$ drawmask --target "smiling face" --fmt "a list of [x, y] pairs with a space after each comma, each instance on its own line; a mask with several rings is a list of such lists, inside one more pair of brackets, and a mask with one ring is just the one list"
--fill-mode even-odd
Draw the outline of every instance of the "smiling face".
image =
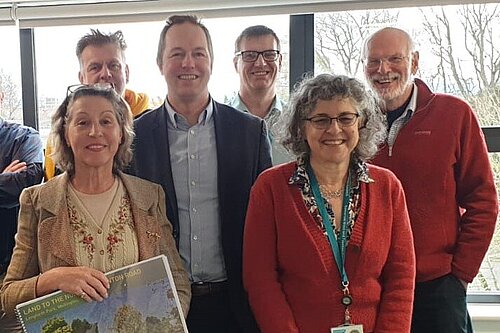
[[[337, 121], [333, 120], [331, 126], [326, 129], [318, 129], [314, 127], [310, 121], [305, 121], [305, 138], [310, 149], [310, 157], [311, 163], [322, 164], [326, 163], [331, 164], [349, 164], [351, 154], [357, 145], [359, 140], [359, 117], [352, 126], [340, 127]], [[315, 108], [308, 116], [308, 118], [321, 115], [331, 117], [337, 117], [345, 113], [358, 113], [350, 99], [343, 99], [337, 98], [332, 100], [318, 100]]]
[[[405, 33], [397, 29], [384, 29], [372, 36], [371, 40], [367, 43], [365, 65], [364, 70], [368, 82], [373, 89], [385, 103], [385, 109], [392, 111], [402, 106], [408, 99], [412, 91], [412, 76], [416, 73], [418, 66], [418, 52], [411, 52], [408, 37]], [[374, 64], [378, 62], [378, 66], [374, 67], [367, 66], [370, 62]], [[401, 59], [401, 61], [391, 63], [390, 58], [395, 59]]]
[[92, 168], [101, 169], [112, 171], [114, 158], [117, 152], [122, 139], [122, 132], [114, 110], [112, 104], [106, 98], [99, 96], [83, 96], [74, 101], [68, 110], [69, 117], [65, 131], [65, 136], [66, 142], [73, 152], [74, 157], [75, 173], [80, 170]]
[[85, 84], [112, 83], [117, 93], [122, 96], [124, 93], [126, 84], [129, 79], [129, 72], [128, 65], [126, 65], [122, 52], [116, 44], [105, 44], [101, 46], [89, 45], [83, 50], [80, 59], [80, 64], [81, 68], [79, 74], [80, 83]]
[[211, 73], [211, 60], [207, 40], [203, 31], [200, 27], [190, 23], [184, 23], [180, 24], [176, 24], [169, 28], [165, 36], [165, 46], [160, 70], [167, 83], [168, 89], [168, 98], [170, 102], [174, 104], [178, 101], [184, 103], [203, 103], [208, 101], [208, 83]]
[[[254, 91], [274, 89], [277, 76], [281, 68], [282, 60], [282, 56], [281, 53], [275, 61], [265, 61], [260, 54], [255, 62], [247, 62], [243, 61], [241, 56], [235, 56], [233, 61], [235, 68], [239, 75], [240, 79], [240, 91], [242, 91], [250, 93]], [[278, 50], [278, 45], [273, 35], [263, 35], [263, 36], [243, 38], [240, 43], [239, 48], [240, 51], [255, 51]]]

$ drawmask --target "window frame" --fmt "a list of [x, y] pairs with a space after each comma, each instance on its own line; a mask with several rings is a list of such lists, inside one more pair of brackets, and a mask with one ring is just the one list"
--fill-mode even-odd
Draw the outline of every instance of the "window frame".
[[[314, 14], [306, 14], [292, 15], [290, 13], [294, 11], [289, 10], [290, 17], [290, 35], [295, 37], [290, 39], [289, 58], [290, 64], [289, 73], [289, 87], [291, 91], [295, 84], [302, 77], [304, 73], [313, 73], [314, 69]], [[25, 28], [19, 27], [20, 39], [20, 50], [21, 64], [23, 116], [25, 124], [38, 130], [38, 115], [35, 54], [34, 41], [34, 28]], [[487, 142], [489, 152], [500, 152], [500, 126], [489, 126], [482, 128]], [[490, 293], [486, 294], [472, 293], [468, 295], [468, 301], [476, 303], [495, 303], [500, 304], [500, 293]], [[371, 8], [380, 7], [381, 1], [376, 4], [370, 4]], [[361, 7], [351, 2], [351, 9]], [[494, 1], [476, 1], [476, 3], [486, 3]], [[448, 1], [455, 4], [460, 3], [457, 1]], [[420, 4], [412, 3], [412, 7]], [[268, 14], [276, 14], [276, 11]]]

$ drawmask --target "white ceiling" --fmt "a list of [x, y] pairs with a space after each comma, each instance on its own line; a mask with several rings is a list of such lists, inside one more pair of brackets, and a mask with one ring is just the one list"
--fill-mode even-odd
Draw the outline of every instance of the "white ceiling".
[[18, 23], [20, 27], [28, 27], [62, 25], [81, 24], [130, 22], [139, 21], [160, 21], [175, 13], [194, 13], [204, 18], [235, 16], [281, 14], [297, 14], [317, 12], [359, 9], [392, 8], [400, 7], [495, 2], [490, 0], [414, 0], [410, 1], [396, 0], [257, 0], [114, 0], [20, 0], [14, 1], [0, 0], [0, 24], [14, 24]]

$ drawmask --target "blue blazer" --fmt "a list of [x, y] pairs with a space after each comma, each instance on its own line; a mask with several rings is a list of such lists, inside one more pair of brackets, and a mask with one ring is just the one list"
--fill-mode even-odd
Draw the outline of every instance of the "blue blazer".
[[[263, 120], [214, 101], [213, 117], [215, 126], [218, 175], [218, 193], [221, 221], [222, 243], [230, 293], [229, 301], [243, 332], [258, 332], [242, 283], [242, 248], [245, 217], [251, 188], [258, 175], [264, 170], [272, 166], [271, 152], [266, 126]], [[170, 153], [167, 129], [168, 114], [164, 104], [158, 108], [145, 113], [134, 121], [134, 156], [131, 167], [131, 173], [161, 185], [166, 193], [167, 216], [173, 226], [173, 234], [178, 244], [179, 236], [179, 225], [177, 201], [170, 162]]]

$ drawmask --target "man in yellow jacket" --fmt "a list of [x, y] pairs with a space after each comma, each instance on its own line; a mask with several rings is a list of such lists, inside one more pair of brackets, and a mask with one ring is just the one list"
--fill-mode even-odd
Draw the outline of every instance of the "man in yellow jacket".
[[[80, 64], [79, 79], [81, 84], [112, 83], [117, 93], [121, 94], [129, 105], [134, 117], [140, 114], [149, 108], [149, 100], [148, 96], [142, 93], [137, 93], [126, 88], [129, 78], [129, 69], [125, 57], [125, 51], [127, 47], [122, 32], [119, 30], [113, 33], [106, 34], [99, 31], [91, 29], [91, 32], [83, 36], [77, 43], [76, 52]], [[50, 156], [52, 152], [52, 148], [48, 142], [45, 152], [45, 180], [47, 181], [56, 175], [56, 167]]]

